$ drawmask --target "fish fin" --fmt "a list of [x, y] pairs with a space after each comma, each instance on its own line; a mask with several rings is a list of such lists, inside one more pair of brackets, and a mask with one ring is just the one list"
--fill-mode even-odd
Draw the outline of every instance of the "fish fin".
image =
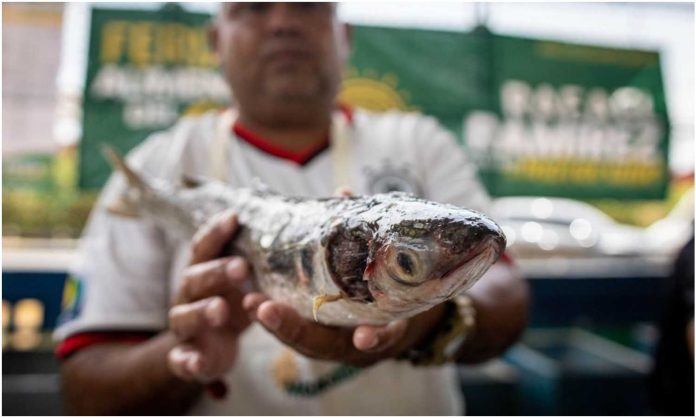
[[137, 207], [121, 197], [109, 204], [106, 208], [109, 213], [119, 216], [131, 218], [135, 218], [139, 217], [139, 213]]
[[201, 178], [184, 174], [182, 174], [180, 181], [182, 186], [185, 188], [197, 188], [201, 186], [204, 182]]
[[313, 309], [312, 311], [314, 320], [318, 323], [318, 311], [321, 306], [326, 303], [337, 301], [343, 299], [343, 295], [339, 293], [339, 294], [330, 295], [324, 294], [318, 295], [313, 298]]
[[253, 177], [251, 183], [251, 189], [255, 191], [258, 194], [263, 196], [270, 195], [275, 195], [280, 194], [273, 189], [259, 178], [257, 177]]
[[113, 147], [103, 142], [102, 147], [102, 153], [111, 164], [116, 169], [125, 175], [129, 185], [136, 187], [141, 190], [145, 188], [145, 184], [139, 175], [129, 167], [125, 160], [121, 156]]
[[302, 260], [299, 256], [295, 260], [294, 265], [296, 276], [297, 274], [299, 284], [303, 287], [308, 287], [311, 282], [311, 280], [308, 274], [303, 265]]

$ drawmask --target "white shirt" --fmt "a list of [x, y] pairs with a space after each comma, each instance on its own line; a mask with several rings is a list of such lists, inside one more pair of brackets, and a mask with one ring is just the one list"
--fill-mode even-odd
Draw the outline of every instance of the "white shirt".
[[[189, 258], [190, 245], [145, 220], [114, 217], [103, 208], [119, 194], [125, 185], [121, 176], [111, 176], [93, 212], [80, 242], [80, 255], [72, 273], [83, 283], [83, 299], [78, 313], [56, 330], [56, 338], [62, 339], [80, 332], [93, 331], [139, 330], [158, 331], [167, 328], [167, 312]], [[313, 397], [299, 397], [287, 394], [273, 379], [273, 363], [286, 347], [255, 323], [241, 336], [238, 362], [225, 379], [230, 389], [226, 399], [219, 401], [205, 396], [190, 410], [192, 414], [255, 415], [440, 415], [462, 414], [463, 406], [454, 366], [417, 368], [406, 362], [384, 361]], [[477, 178], [474, 168], [452, 136], [432, 118], [413, 113], [390, 112], [377, 114], [355, 109], [346, 139], [345, 155], [337, 157], [348, 162], [350, 186], [355, 194], [371, 194], [395, 189], [414, 192], [427, 199], [454, 204], [486, 212], [488, 197]], [[232, 186], [248, 186], [256, 176], [273, 189], [289, 195], [315, 197], [331, 195], [335, 188], [334, 171], [337, 155], [328, 149], [303, 165], [271, 155], [235, 136], [230, 129], [225, 129], [227, 179]], [[142, 173], [178, 182], [182, 174], [210, 176], [211, 154], [220, 112], [211, 112], [202, 116], [184, 118], [169, 130], [152, 135], [129, 155], [129, 164]], [[313, 360], [296, 355], [301, 380], [313, 380], [336, 367], [333, 363]]]

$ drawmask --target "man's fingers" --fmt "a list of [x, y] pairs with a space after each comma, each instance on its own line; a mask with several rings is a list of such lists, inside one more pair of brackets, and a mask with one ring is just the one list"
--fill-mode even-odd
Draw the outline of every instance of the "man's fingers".
[[388, 349], [393, 346], [404, 337], [407, 329], [407, 320], [397, 320], [392, 322], [385, 326], [372, 326], [364, 325], [356, 328], [353, 335], [353, 343], [356, 349], [366, 352], [380, 352]]
[[200, 355], [197, 350], [191, 346], [186, 344], [181, 344], [174, 347], [173, 349], [169, 351], [167, 358], [169, 368], [177, 377], [188, 381], [195, 380], [195, 376], [192, 372], [192, 365], [193, 367], [200, 357]]
[[256, 312], [261, 304], [266, 301], [271, 299], [266, 295], [262, 293], [254, 292], [246, 295], [244, 297], [242, 304], [243, 309], [253, 317], [256, 318]]
[[171, 371], [178, 377], [184, 380], [190, 381], [207, 382], [213, 380], [208, 362], [203, 354], [192, 345], [182, 344], [173, 348], [168, 355], [168, 364]]
[[203, 262], [191, 266], [186, 269], [179, 293], [179, 303], [196, 300], [214, 295], [223, 294], [241, 286], [243, 282], [250, 274], [250, 269], [248, 263], [244, 258], [236, 256], [231, 256]]
[[195, 264], [217, 258], [221, 253], [225, 246], [233, 236], [238, 226], [237, 216], [233, 212], [229, 211], [216, 216], [198, 230], [193, 239], [190, 264]]
[[394, 346], [405, 337], [408, 321], [404, 320], [394, 321], [385, 326], [360, 326], [355, 329], [326, 326], [303, 318], [294, 310], [288, 306], [271, 301], [263, 301], [257, 309], [257, 319], [280, 340], [301, 353], [314, 358], [331, 360], [340, 359], [346, 363], [361, 366], [370, 364], [378, 358], [374, 354], [387, 351]]
[[[347, 361], [356, 360], [356, 356], [360, 354], [352, 346], [350, 339], [351, 331], [345, 328], [329, 327], [303, 318], [293, 309], [288, 306], [271, 301], [264, 301], [257, 310], [257, 317], [260, 322], [281, 341], [303, 354], [320, 359], [332, 359], [341, 358]], [[321, 352], [317, 352], [317, 347], [321, 347]]]
[[368, 351], [373, 349], [379, 345], [379, 336], [377, 330], [373, 327], [366, 327], [364, 326], [356, 328], [353, 335], [353, 343], [355, 347], [359, 350], [364, 351]]
[[213, 297], [187, 304], [183, 304], [177, 305], [170, 309], [169, 314], [169, 326], [172, 332], [182, 341], [191, 339], [204, 330], [211, 328], [216, 328], [221, 327], [229, 322], [230, 318], [230, 309], [226, 300], [221, 297]]

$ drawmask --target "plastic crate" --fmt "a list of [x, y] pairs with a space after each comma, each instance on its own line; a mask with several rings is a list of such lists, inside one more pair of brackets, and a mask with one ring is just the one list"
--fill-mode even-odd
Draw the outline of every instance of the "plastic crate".
[[490, 416], [513, 415], [518, 412], [518, 394], [519, 374], [515, 368], [501, 360], [492, 360], [481, 365], [473, 366], [460, 366], [458, 371], [460, 386], [465, 398], [465, 409], [466, 415], [477, 416]]
[[2, 403], [2, 415], [32, 416], [63, 415], [63, 404], [60, 392], [59, 366], [52, 351], [27, 351], [23, 352], [9, 351], [4, 351], [2, 357], [3, 366]]
[[520, 413], [526, 415], [644, 415], [649, 413], [647, 377], [652, 367], [652, 360], [649, 356], [583, 330], [574, 328], [548, 330], [530, 330], [519, 344], [508, 352], [506, 359], [520, 371]]

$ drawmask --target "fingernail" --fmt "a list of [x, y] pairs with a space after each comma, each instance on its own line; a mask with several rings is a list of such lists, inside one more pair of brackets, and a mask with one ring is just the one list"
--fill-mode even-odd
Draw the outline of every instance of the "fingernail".
[[225, 230], [227, 233], [231, 233], [234, 228], [234, 226], [236, 222], [236, 217], [234, 213], [229, 212], [224, 215], [225, 220], [224, 221], [224, 226]]
[[243, 298], [242, 305], [243, 309], [247, 311], [256, 311], [260, 305], [264, 300], [262, 299], [260, 300], [253, 295], [248, 295], [248, 294]]
[[170, 351], [169, 355], [171, 359], [172, 360], [176, 362], [181, 362], [186, 360], [186, 357], [180, 347], [177, 346]]
[[375, 336], [371, 336], [373, 337], [368, 337], [367, 341], [366, 339], [365, 349], [371, 349], [375, 348], [378, 344], [379, 341], [377, 337]]
[[205, 310], [205, 315], [209, 322], [213, 327], [217, 327], [221, 325], [224, 319], [221, 314], [222, 304], [222, 300], [216, 299], [209, 303]]
[[376, 347], [379, 341], [379, 340], [376, 335], [358, 331], [361, 333], [357, 335], [358, 339], [364, 341], [361, 345], [363, 350], [367, 350], [372, 349]]
[[189, 356], [187, 363], [187, 367], [190, 372], [195, 374], [199, 372], [201, 367], [200, 356], [200, 354], [196, 353], [194, 353]]
[[263, 322], [265, 326], [274, 331], [279, 329], [282, 321], [280, 317], [275, 310], [271, 309], [267, 309], [264, 315]]
[[219, 213], [215, 215], [214, 215], [209, 224], [213, 227], [218, 227], [218, 228], [222, 227], [224, 229], [226, 228], [225, 215], [224, 213]]
[[244, 275], [244, 271], [245, 267], [244, 262], [239, 258], [234, 258], [228, 262], [226, 268], [226, 273], [228, 277], [235, 278], [239, 278]]

